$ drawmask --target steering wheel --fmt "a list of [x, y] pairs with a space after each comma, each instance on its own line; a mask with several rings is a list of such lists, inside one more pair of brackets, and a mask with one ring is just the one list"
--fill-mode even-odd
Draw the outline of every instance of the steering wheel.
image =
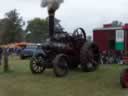
[[86, 34], [83, 28], [79, 28], [75, 29], [72, 36], [76, 39], [80, 39], [81, 41], [81, 39], [86, 40]]

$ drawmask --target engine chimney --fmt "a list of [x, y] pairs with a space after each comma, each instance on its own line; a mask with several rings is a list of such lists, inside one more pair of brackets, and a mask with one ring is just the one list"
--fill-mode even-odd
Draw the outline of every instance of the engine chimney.
[[54, 33], [54, 21], [55, 11], [61, 6], [59, 5], [65, 1], [63, 0], [42, 0], [41, 6], [44, 7], [48, 7], [49, 21], [49, 35], [52, 40]]
[[55, 10], [51, 8], [51, 9], [48, 10], [49, 16], [49, 35], [52, 40], [54, 33], [54, 20], [55, 14]]

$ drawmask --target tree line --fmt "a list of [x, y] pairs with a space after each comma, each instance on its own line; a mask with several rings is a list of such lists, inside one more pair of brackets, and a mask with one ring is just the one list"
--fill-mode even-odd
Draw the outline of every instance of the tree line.
[[[18, 42], [27, 41], [25, 42], [41, 43], [44, 39], [48, 37], [48, 18], [44, 19], [38, 18], [33, 18], [33, 19], [26, 22], [23, 19], [17, 11], [16, 9], [10, 11], [6, 13], [5, 12], [5, 17], [1, 19], [0, 20], [0, 44], [5, 44]], [[55, 30], [58, 31], [62, 31], [63, 29], [61, 25], [60, 24], [60, 20], [56, 19], [55, 20], [55, 28], [56, 26]]]

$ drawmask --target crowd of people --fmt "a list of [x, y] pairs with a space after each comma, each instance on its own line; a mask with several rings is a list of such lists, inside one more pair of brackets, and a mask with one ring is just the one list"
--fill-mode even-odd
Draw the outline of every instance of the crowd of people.
[[103, 51], [101, 55], [101, 63], [104, 64], [122, 64], [123, 62], [123, 52], [119, 51]]
[[8, 55], [10, 55], [14, 53], [14, 54], [19, 55], [22, 49], [23, 48], [6, 48]]
[[[22, 49], [23, 48], [5, 48], [7, 54], [8, 56], [12, 54], [16, 54], [18, 56], [20, 53]], [[2, 60], [4, 49], [4, 48], [0, 47], [0, 66], [2, 64]]]

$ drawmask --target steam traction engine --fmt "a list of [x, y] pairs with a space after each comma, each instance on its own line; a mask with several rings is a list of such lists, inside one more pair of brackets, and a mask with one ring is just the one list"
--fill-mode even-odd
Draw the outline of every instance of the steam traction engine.
[[69, 69], [73, 69], [78, 67], [78, 66], [80, 67], [82, 71], [91, 72], [96, 70], [99, 64], [100, 55], [98, 46], [95, 44], [87, 41], [86, 38], [86, 34], [83, 28], [79, 28], [74, 31], [72, 35], [70, 35], [66, 32], [60, 32], [58, 33], [54, 32], [54, 10], [50, 9], [49, 12], [49, 37], [46, 41], [46, 42], [42, 44], [42, 51], [41, 53], [36, 52], [31, 60], [30, 64], [30, 68], [32, 72], [32, 73], [37, 74], [43, 73], [46, 68], [53, 68], [53, 70], [55, 74], [57, 77], [61, 77], [67, 75]]

